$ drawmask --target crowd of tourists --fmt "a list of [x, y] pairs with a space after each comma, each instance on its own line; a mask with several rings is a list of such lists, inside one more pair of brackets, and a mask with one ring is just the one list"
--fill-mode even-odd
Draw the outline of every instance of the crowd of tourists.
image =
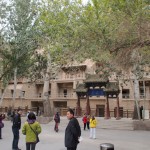
[[[36, 146], [36, 144], [40, 141], [38, 135], [41, 133], [42, 129], [40, 124], [36, 119], [36, 113], [32, 112], [28, 112], [27, 115], [27, 119], [23, 126], [22, 125], [22, 130], [21, 127], [21, 119], [22, 111], [19, 107], [17, 110], [12, 112], [11, 116], [12, 126], [13, 139], [12, 144], [12, 150], [22, 150], [18, 147], [19, 139], [19, 132], [20, 128], [21, 130], [23, 135], [25, 135], [26, 146], [26, 150], [35, 150]], [[72, 109], [68, 109], [67, 114], [67, 118], [69, 121], [69, 122], [66, 128], [65, 133], [64, 143], [67, 150], [76, 150], [77, 148], [78, 143], [81, 142], [82, 139], [81, 134], [81, 128], [79, 124], [78, 120], [75, 116], [74, 118], [74, 112]], [[89, 133], [89, 138], [91, 138], [95, 139], [96, 137], [96, 128], [97, 122], [94, 116], [90, 117], [92, 116], [85, 114], [84, 115], [82, 119], [84, 126], [83, 124], [83, 129], [86, 130], [86, 129], [91, 131]], [[54, 116], [55, 125], [54, 126], [54, 131], [57, 132], [59, 131], [60, 117], [60, 116], [59, 112], [56, 112]], [[4, 120], [5, 118], [5, 114], [0, 114], [0, 139], [2, 139], [2, 129], [4, 126], [3, 118]]]

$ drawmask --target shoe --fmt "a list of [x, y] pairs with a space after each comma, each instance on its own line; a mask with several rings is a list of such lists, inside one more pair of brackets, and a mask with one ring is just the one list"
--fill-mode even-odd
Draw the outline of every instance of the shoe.
[[17, 149], [11, 149], [14, 150], [22, 150], [19, 148]]
[[0, 139], [2, 139], [1, 137]]

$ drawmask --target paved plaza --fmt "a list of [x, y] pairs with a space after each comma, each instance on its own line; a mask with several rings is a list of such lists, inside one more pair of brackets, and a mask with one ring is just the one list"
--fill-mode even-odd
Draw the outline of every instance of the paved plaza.
[[[150, 148], [150, 131], [141, 131], [123, 130], [119, 130], [101, 129], [100, 126], [103, 119], [96, 118], [99, 120], [97, 131], [97, 138], [95, 139], [89, 139], [89, 132], [88, 130], [84, 131], [82, 123], [81, 118], [80, 118], [78, 119], [81, 124], [82, 134], [83, 140], [78, 146], [78, 150], [100, 150], [100, 144], [103, 143], [110, 143], [114, 144], [115, 148], [115, 150], [149, 150]], [[54, 121], [49, 122], [51, 123], [46, 124], [42, 124], [42, 132], [39, 137], [40, 137], [40, 141], [37, 145], [36, 150], [67, 150], [64, 146], [64, 132], [68, 121], [65, 117], [61, 117], [61, 122], [59, 127], [59, 131], [58, 133], [54, 132], [53, 127], [54, 129]], [[0, 141], [0, 150], [11, 150], [11, 148], [13, 136], [11, 129], [12, 123], [9, 121], [4, 121], [5, 125], [5, 126], [2, 130], [2, 135], [3, 139], [1, 140]], [[19, 146], [22, 150], [25, 150], [25, 136], [20, 133], [20, 137]], [[26, 121], [25, 120], [25, 116], [23, 119], [22, 117], [22, 122]]]

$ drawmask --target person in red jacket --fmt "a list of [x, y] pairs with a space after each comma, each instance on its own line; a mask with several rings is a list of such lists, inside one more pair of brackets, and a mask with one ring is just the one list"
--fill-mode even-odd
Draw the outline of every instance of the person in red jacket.
[[87, 115], [85, 113], [82, 120], [84, 125], [84, 131], [86, 129], [87, 119]]

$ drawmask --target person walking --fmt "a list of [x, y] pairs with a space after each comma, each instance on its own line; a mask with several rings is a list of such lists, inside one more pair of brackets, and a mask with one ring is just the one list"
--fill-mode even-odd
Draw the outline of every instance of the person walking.
[[60, 122], [60, 116], [58, 112], [57, 112], [54, 117], [55, 125], [54, 129], [57, 133], [58, 131], [58, 126]]
[[67, 113], [67, 117], [69, 121], [69, 122], [66, 128], [65, 133], [65, 146], [67, 149], [68, 150], [75, 150], [77, 149], [77, 145], [79, 142], [79, 138], [81, 135], [81, 129], [78, 121], [74, 116], [74, 111], [72, 109], [68, 109]]
[[13, 138], [12, 149], [15, 150], [20, 150], [22, 149], [18, 148], [19, 136], [19, 131], [21, 127], [21, 118], [22, 110], [19, 108], [18, 107], [17, 114], [16, 113], [13, 119], [12, 132], [13, 130]]
[[5, 114], [0, 114], [0, 139], [2, 139], [2, 129], [4, 126], [4, 122], [3, 124], [2, 120], [5, 119]]
[[93, 115], [92, 118], [90, 120], [90, 138], [96, 139], [96, 129], [97, 121]]
[[28, 118], [26, 122], [25, 121], [23, 128], [22, 127], [22, 132], [25, 136], [26, 134], [26, 150], [35, 150], [35, 149], [37, 142], [37, 137], [41, 132], [41, 124], [40, 126], [39, 122], [36, 121], [36, 115], [32, 112], [30, 112], [28, 116]]
[[85, 113], [82, 119], [84, 126], [84, 130], [86, 130], [87, 119], [87, 115]]

